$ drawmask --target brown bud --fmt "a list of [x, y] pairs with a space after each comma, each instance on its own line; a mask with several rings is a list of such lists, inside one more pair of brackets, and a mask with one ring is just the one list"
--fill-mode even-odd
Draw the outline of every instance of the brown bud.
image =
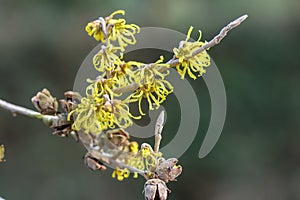
[[176, 181], [176, 177], [178, 177], [182, 172], [182, 168], [179, 164], [177, 167], [176, 163], [179, 161], [175, 158], [170, 158], [166, 160], [164, 159], [162, 159], [160, 160], [157, 168], [156, 171], [155, 171], [158, 177], [159, 178], [167, 183], [167, 182], [172, 181]]
[[80, 94], [78, 92], [70, 91], [66, 91], [64, 94], [66, 98], [66, 100], [72, 101], [76, 101], [80, 102], [81, 98], [82, 98]]
[[57, 113], [58, 109], [58, 103], [56, 99], [51, 94], [47, 89], [43, 89], [42, 92], [38, 92], [31, 100], [34, 106], [39, 112], [43, 114], [47, 114], [52, 115]]
[[64, 113], [60, 113], [62, 114], [58, 114], [57, 117], [58, 117], [56, 121], [55, 119], [50, 125], [54, 130], [53, 134], [56, 135], [64, 137], [69, 135], [72, 131], [71, 124], [72, 126], [72, 122], [68, 120], [68, 114]]
[[77, 104], [79, 104], [82, 97], [81, 97], [79, 93], [71, 91], [68, 91], [64, 93], [65, 97], [65, 99], [61, 99], [59, 100], [61, 108], [62, 108], [64, 112], [68, 113], [75, 109]]
[[119, 129], [115, 129], [106, 131], [106, 135], [110, 142], [112, 142], [114, 145], [119, 146], [125, 145], [130, 142], [129, 141], [130, 136], [129, 133], [124, 130], [125, 129], [120, 128]]
[[144, 191], [145, 200], [166, 200], [169, 190], [167, 187], [165, 182], [159, 179], [151, 179], [147, 181], [144, 186]]
[[102, 162], [97, 159], [93, 157], [88, 153], [84, 156], [84, 162], [88, 168], [94, 171], [99, 170], [105, 170], [107, 169], [106, 166], [104, 166]]

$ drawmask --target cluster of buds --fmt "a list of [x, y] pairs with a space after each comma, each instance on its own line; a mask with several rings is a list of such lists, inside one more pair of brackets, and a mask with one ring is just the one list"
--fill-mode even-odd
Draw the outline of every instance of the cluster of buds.
[[[73, 120], [68, 119], [68, 114], [81, 102], [81, 98], [80, 94], [76, 92], [70, 91], [65, 92], [65, 99], [60, 99], [58, 104], [57, 99], [51, 95], [51, 94], [48, 89], [43, 89], [42, 91], [37, 93], [31, 100], [34, 106], [41, 114], [46, 115], [50, 115], [57, 116], [56, 120], [52, 121], [51, 124], [46, 124], [48, 125], [55, 130], [53, 132], [54, 135], [58, 135], [63, 137], [67, 136], [71, 133], [76, 133], [72, 128], [72, 126]], [[59, 102], [60, 104], [60, 111], [59, 108]]]

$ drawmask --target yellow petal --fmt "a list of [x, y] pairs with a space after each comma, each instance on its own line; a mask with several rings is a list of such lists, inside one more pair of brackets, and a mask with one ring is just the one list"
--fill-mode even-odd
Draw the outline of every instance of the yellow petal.
[[113, 17], [113, 16], [118, 14], [125, 15], [125, 11], [123, 10], [118, 10], [116, 11], [115, 11], [109, 16]]

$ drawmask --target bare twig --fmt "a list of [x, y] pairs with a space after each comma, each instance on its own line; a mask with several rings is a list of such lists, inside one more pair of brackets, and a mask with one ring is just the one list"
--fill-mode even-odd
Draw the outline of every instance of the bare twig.
[[[214, 38], [198, 49], [194, 51], [191, 57], [192, 57], [220, 43], [221, 40], [226, 37], [227, 33], [234, 28], [240, 25], [248, 16], [249, 15], [244, 15], [240, 17], [229, 23], [228, 25], [221, 29], [220, 33], [214, 37]], [[126, 86], [114, 89], [113, 91], [116, 93], [123, 93], [135, 90], [138, 88], [138, 84], [134, 83], [133, 83]], [[166, 63], [170, 65], [170, 67], [173, 67], [179, 64], [179, 59], [172, 58]], [[164, 67], [159, 69], [160, 72], [167, 70], [169, 68]], [[146, 64], [145, 67], [147, 67], [152, 64]]]
[[[200, 47], [200, 48], [193, 52], [192, 57], [220, 43], [222, 39], [226, 37], [227, 33], [234, 28], [240, 25], [248, 16], [249, 15], [244, 15], [229, 23], [228, 25], [221, 29], [220, 33], [217, 35], [211, 40], [204, 45]], [[174, 66], [178, 64], [180, 60], [176, 59], [172, 61], [167, 62], [172, 66]]]
[[161, 135], [164, 123], [164, 111], [161, 111], [161, 112], [157, 120], [155, 128], [155, 139], [154, 152], [157, 153], [159, 152], [160, 144], [162, 137]]
[[23, 107], [16, 105], [12, 104], [1, 99], [0, 100], [0, 108], [2, 108], [9, 111], [14, 115], [18, 114], [30, 117], [32, 118], [39, 119], [43, 121], [47, 124], [51, 124], [56, 120], [59, 118], [56, 116], [48, 115], [44, 115], [40, 113]]

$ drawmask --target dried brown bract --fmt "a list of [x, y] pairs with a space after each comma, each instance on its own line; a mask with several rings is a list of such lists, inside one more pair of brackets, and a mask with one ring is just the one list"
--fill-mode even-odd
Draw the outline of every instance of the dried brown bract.
[[168, 192], [170, 192], [170, 191], [167, 187], [166, 183], [163, 181], [159, 179], [151, 179], [147, 181], [144, 186], [144, 191], [145, 200], [166, 200], [167, 198]]

